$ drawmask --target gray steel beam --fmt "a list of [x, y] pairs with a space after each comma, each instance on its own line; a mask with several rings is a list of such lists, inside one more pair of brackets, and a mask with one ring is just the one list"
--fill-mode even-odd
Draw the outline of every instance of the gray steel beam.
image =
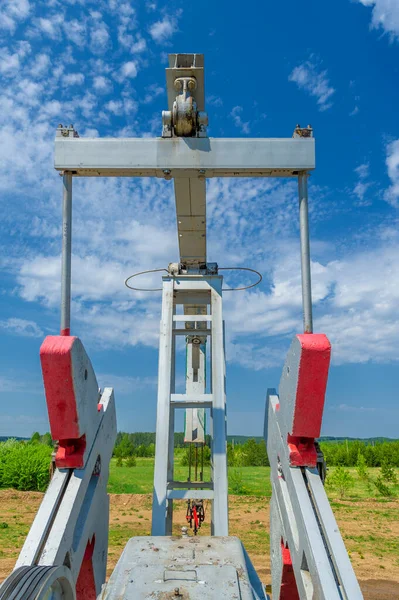
[[315, 168], [315, 144], [313, 138], [263, 138], [257, 139], [231, 138], [227, 139], [203, 138], [78, 138], [61, 136], [55, 139], [55, 169], [60, 170], [72, 170], [77, 176], [121, 176], [194, 177], [203, 176], [208, 177], [295, 176], [300, 171], [308, 171]]
[[174, 459], [169, 456], [170, 448], [169, 440], [170, 434], [170, 399], [174, 377], [172, 366], [173, 349], [172, 330], [173, 308], [173, 280], [164, 279], [163, 284], [162, 312], [160, 330], [157, 413], [154, 479], [154, 486], [152, 510], [152, 535], [166, 535], [167, 521], [167, 500], [166, 496], [167, 478], [170, 471], [169, 461]]

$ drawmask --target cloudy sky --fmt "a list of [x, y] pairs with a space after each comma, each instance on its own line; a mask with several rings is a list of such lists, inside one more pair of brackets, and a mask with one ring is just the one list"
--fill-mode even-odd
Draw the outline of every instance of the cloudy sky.
[[[59, 332], [61, 179], [52, 167], [55, 129], [58, 123], [72, 123], [82, 136], [144, 137], [161, 135], [161, 111], [166, 109], [165, 70], [168, 52], [203, 52], [206, 64], [206, 101], [212, 137], [291, 137], [295, 124], [312, 124], [316, 135], [317, 168], [310, 180], [310, 218], [315, 332], [325, 332], [332, 342], [333, 352], [323, 429], [325, 435], [398, 437], [399, 421], [399, 124], [399, 3], [389, 0], [336, 0], [332, 3], [306, 0], [299, 14], [297, 0], [256, 2], [246, 13], [240, 3], [204, 1], [200, 3], [100, 0], [2, 0], [0, 11], [0, 111], [1, 283], [0, 306], [0, 435], [25, 435], [48, 429], [38, 351], [45, 335]], [[81, 179], [74, 182], [72, 333], [82, 338], [101, 384], [115, 387], [119, 430], [155, 430], [157, 355], [161, 295], [128, 292], [123, 279], [137, 271], [163, 267], [178, 258], [172, 182], [152, 179]], [[228, 408], [229, 433], [261, 435], [266, 387], [277, 387], [285, 354], [293, 334], [302, 329], [297, 193], [294, 180], [216, 179], [208, 181], [208, 258], [224, 266], [248, 266], [264, 273], [263, 285], [248, 292], [226, 294], [224, 309], [227, 330]], [[226, 286], [243, 282], [227, 276]]]

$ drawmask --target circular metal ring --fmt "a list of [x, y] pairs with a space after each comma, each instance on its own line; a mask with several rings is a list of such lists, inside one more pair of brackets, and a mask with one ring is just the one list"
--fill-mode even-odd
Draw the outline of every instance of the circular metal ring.
[[136, 273], [128, 277], [124, 282], [126, 287], [132, 290], [137, 291], [153, 292], [158, 291], [162, 291], [162, 288], [155, 288], [151, 289], [141, 288], [134, 287], [128, 284], [129, 280], [144, 274], [159, 272], [165, 271], [165, 272], [169, 273], [167, 269], [163, 268], [161, 269], [157, 269], [144, 271], [142, 272]]
[[220, 268], [218, 269], [219, 271], [224, 270], [233, 270], [248, 271], [256, 274], [260, 278], [256, 282], [248, 286], [236, 288], [222, 288], [222, 291], [239, 291], [246, 290], [252, 288], [256, 286], [261, 282], [263, 278], [261, 274], [257, 271], [253, 269], [249, 268], [239, 267], [226, 267], [224, 268]]
[[76, 600], [75, 587], [70, 570], [65, 566], [34, 566], [24, 566], [17, 569], [5, 580], [0, 589], [0, 596], [1, 600], [46, 600], [51, 597], [55, 600]]
[[[218, 271], [225, 270], [231, 270], [246, 271], [254, 273], [259, 277], [258, 281], [248, 286], [241, 287], [237, 288], [222, 288], [222, 291], [240, 291], [249, 289], [254, 287], [258, 285], [263, 279], [261, 273], [253, 269], [244, 267], [222, 267], [218, 269]], [[125, 286], [132, 290], [137, 291], [151, 292], [162, 291], [162, 288], [140, 288], [134, 287], [128, 284], [130, 280], [141, 275], [151, 273], [162, 272], [164, 271], [169, 274], [168, 270], [164, 268], [149, 270], [137, 273], [130, 276], [125, 280]]]

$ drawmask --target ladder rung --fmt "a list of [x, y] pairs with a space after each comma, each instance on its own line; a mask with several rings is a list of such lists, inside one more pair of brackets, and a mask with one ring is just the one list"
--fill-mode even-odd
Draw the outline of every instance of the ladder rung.
[[171, 405], [175, 408], [212, 408], [213, 396], [212, 394], [171, 394]]
[[167, 490], [167, 498], [170, 499], [214, 499], [214, 490], [186, 490], [180, 489], [182, 490]]
[[178, 322], [200, 322], [206, 321], [211, 322], [212, 320], [212, 315], [173, 315], [173, 321]]
[[169, 481], [167, 485], [168, 489], [202, 489], [200, 488], [209, 489], [213, 490], [213, 482], [204, 482], [182, 481]]
[[195, 335], [199, 337], [202, 336], [210, 336], [212, 333], [211, 329], [195, 329], [177, 328], [173, 328], [172, 332], [176, 335]]

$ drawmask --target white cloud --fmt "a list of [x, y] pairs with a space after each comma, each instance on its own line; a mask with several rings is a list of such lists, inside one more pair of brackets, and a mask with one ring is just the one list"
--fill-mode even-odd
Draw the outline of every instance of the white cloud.
[[352, 191], [352, 193], [357, 199], [357, 206], [367, 206], [372, 203], [366, 197], [367, 192], [372, 185], [372, 182], [368, 181], [367, 180], [369, 176], [369, 163], [364, 163], [353, 169], [359, 178]]
[[372, 7], [372, 17], [371, 26], [376, 29], [381, 28], [387, 33], [396, 38], [399, 39], [399, 3], [395, 0], [357, 0], [365, 6]]
[[145, 104], [151, 103], [153, 101], [160, 95], [164, 94], [166, 90], [162, 87], [156, 84], [152, 84], [146, 88], [144, 97], [143, 102]]
[[117, 392], [117, 394], [134, 396], [136, 391], [151, 388], [155, 388], [157, 385], [157, 377], [139, 377], [125, 376], [110, 374], [104, 374], [100, 373], [97, 377], [100, 388], [109, 387], [113, 387]]
[[85, 78], [83, 74], [84, 73], [71, 73], [64, 75], [62, 78], [62, 85], [65, 86], [82, 85], [84, 82]]
[[206, 99], [207, 104], [217, 107], [223, 106], [223, 101], [221, 97], [213, 95], [209, 95]]
[[137, 72], [138, 70], [136, 61], [128, 61], [122, 65], [120, 71], [120, 75], [122, 79], [127, 78], [134, 78], [137, 76]]
[[243, 107], [239, 106], [235, 106], [232, 110], [230, 114], [233, 120], [234, 124], [241, 132], [245, 134], [249, 134], [250, 131], [249, 122], [244, 122], [242, 119]]
[[135, 102], [128, 98], [124, 98], [121, 100], [112, 100], [105, 104], [104, 108], [111, 113], [117, 116], [121, 116], [123, 114], [128, 114], [136, 111], [137, 105]]
[[357, 168], [356, 166], [355, 171], [359, 177], [359, 178], [364, 179], [368, 177], [369, 173], [369, 163], [361, 163]]
[[61, 15], [55, 15], [49, 18], [45, 18], [41, 17], [37, 19], [36, 24], [38, 29], [45, 35], [49, 37], [54, 40], [60, 37], [61, 33], [62, 17]]
[[9, 30], [13, 34], [19, 22], [24, 21], [28, 16], [30, 12], [30, 5], [29, 0], [3, 0], [0, 15], [0, 28]]
[[299, 88], [304, 90], [312, 96], [316, 98], [319, 106], [319, 110], [322, 111], [329, 109], [332, 105], [331, 99], [335, 91], [329, 82], [327, 70], [319, 70], [318, 66], [311, 60], [309, 60], [294, 68], [289, 77], [289, 81], [295, 82]]
[[147, 49], [147, 45], [145, 40], [144, 38], [140, 38], [135, 42], [133, 43], [129, 51], [133, 54], [139, 54], [143, 52]]
[[373, 407], [369, 407], [357, 406], [345, 404], [341, 404], [339, 405], [334, 405], [328, 406], [328, 409], [331, 410], [342, 412], [352, 412], [356, 413], [369, 412], [375, 412], [377, 409]]
[[387, 145], [387, 150], [386, 163], [388, 171], [388, 175], [391, 181], [390, 187], [386, 190], [385, 195], [385, 199], [393, 206], [397, 208], [399, 205], [399, 140], [396, 140]]
[[8, 333], [26, 337], [43, 337], [43, 332], [41, 328], [33, 321], [16, 318], [10, 318], [6, 320], [0, 321], [0, 329]]
[[100, 92], [103, 93], [107, 93], [111, 91], [112, 89], [112, 83], [105, 77], [101, 75], [94, 77], [93, 82], [93, 86], [95, 90]]
[[33, 64], [31, 65], [30, 70], [31, 75], [35, 77], [42, 75], [43, 73], [47, 71], [50, 65], [50, 57], [46, 54], [42, 53], [37, 55]]
[[358, 199], [358, 205], [360, 205], [365, 206], [370, 204], [370, 202], [366, 201], [365, 198], [367, 192], [371, 185], [372, 185], [371, 182], [366, 182], [360, 181], [358, 182], [357, 182], [353, 189], [353, 193]]
[[92, 27], [90, 35], [90, 45], [91, 51], [95, 54], [103, 54], [109, 48], [110, 44], [110, 37], [107, 25], [102, 21], [95, 21]]
[[74, 43], [80, 48], [84, 47], [86, 43], [87, 34], [86, 23], [75, 19], [74, 20], [68, 21], [64, 23], [64, 31], [67, 38]]
[[2, 48], [4, 49], [0, 49], [0, 72], [4, 75], [12, 75], [18, 70], [20, 66], [20, 61], [17, 53], [10, 54], [6, 49]]
[[156, 22], [149, 28], [149, 32], [153, 40], [158, 43], [162, 43], [170, 39], [177, 30], [177, 19], [166, 16], [161, 20]]

